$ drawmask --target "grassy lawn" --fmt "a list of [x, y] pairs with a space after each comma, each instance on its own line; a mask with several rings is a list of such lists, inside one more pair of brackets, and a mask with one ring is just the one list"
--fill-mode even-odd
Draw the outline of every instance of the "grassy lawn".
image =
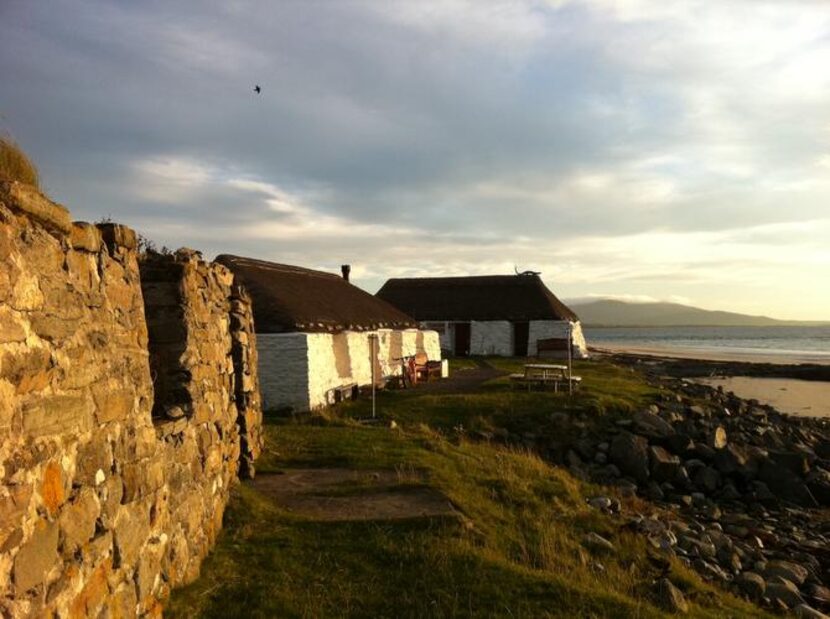
[[[496, 428], [503, 428], [516, 433], [533, 431], [537, 432], [548, 424], [551, 414], [558, 412], [594, 414], [628, 414], [653, 402], [659, 393], [630, 370], [602, 361], [580, 361], [574, 363], [574, 374], [583, 377], [583, 386], [572, 398], [564, 393], [555, 394], [550, 391], [527, 391], [523, 389], [512, 389], [507, 375], [488, 381], [473, 393], [433, 393], [416, 389], [409, 389], [383, 392], [378, 399], [377, 411], [380, 417], [408, 425], [425, 423], [436, 429], [446, 430], [461, 426], [470, 431], [491, 431]], [[341, 416], [361, 418], [371, 415], [371, 403], [368, 398], [344, 404], [337, 412]], [[488, 358], [488, 363], [507, 373], [523, 371], [524, 359]], [[464, 372], [472, 362], [468, 359], [453, 359], [450, 364], [451, 372]]]
[[[391, 522], [317, 522], [288, 513], [267, 496], [245, 484], [236, 488], [226, 514], [224, 529], [197, 582], [174, 593], [165, 612], [172, 617], [342, 617], [550, 616], [645, 617], [662, 615], [651, 594], [658, 569], [649, 561], [643, 540], [620, 529], [617, 522], [585, 506], [585, 497], [598, 491], [528, 453], [516, 449], [468, 440], [451, 429], [456, 426], [494, 425], [508, 417], [520, 425], [555, 412], [576, 408], [612, 415], [648, 401], [656, 395], [634, 374], [601, 364], [578, 367], [585, 380], [584, 392], [572, 400], [549, 394], [513, 392], [500, 380], [484, 386], [479, 394], [426, 394], [413, 390], [385, 393], [379, 401], [381, 414], [396, 419], [399, 427], [360, 425], [351, 418], [365, 414], [367, 403], [359, 402], [304, 422], [270, 419], [266, 428], [267, 448], [257, 466], [262, 475], [290, 468], [333, 467], [398, 470], [404, 482], [426, 484], [444, 492], [460, 515], [456, 518], [420, 518]], [[685, 591], [692, 604], [692, 616], [758, 616], [759, 610], [703, 583], [679, 564], [672, 566], [672, 581]], [[580, 545], [586, 532], [595, 532], [611, 540], [617, 549], [613, 554], [591, 554]]]

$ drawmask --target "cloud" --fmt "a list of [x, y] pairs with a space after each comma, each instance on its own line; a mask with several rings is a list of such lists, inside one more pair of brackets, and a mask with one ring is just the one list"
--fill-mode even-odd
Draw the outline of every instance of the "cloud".
[[81, 218], [114, 217], [167, 245], [188, 245], [332, 269], [352, 261], [356, 280], [372, 290], [391, 275], [512, 272], [514, 265], [541, 269], [560, 295], [614, 294], [656, 298], [689, 297], [708, 306], [810, 318], [830, 315], [830, 295], [821, 284], [830, 276], [826, 250], [830, 116], [830, 9], [825, 3], [728, 0], [720, 3], [611, 0], [283, 3], [208, 0], [142, 5], [107, 1], [34, 3], [12, 0], [0, 4], [0, 81], [16, 86], [0, 90], [0, 127], [11, 131], [39, 163], [49, 191]]

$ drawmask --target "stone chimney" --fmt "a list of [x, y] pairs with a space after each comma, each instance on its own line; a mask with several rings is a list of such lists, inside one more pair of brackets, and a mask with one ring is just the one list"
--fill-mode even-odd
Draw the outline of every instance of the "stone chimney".
[[341, 271], [343, 279], [347, 281], [348, 282], [350, 277], [350, 273], [351, 267], [347, 264], [343, 264], [345, 265], [341, 265]]

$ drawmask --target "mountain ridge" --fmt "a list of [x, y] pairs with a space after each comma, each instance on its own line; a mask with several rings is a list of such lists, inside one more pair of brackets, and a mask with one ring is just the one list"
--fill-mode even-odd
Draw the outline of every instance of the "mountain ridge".
[[804, 321], [782, 320], [764, 316], [756, 316], [727, 311], [709, 310], [676, 303], [662, 302], [631, 302], [609, 299], [600, 299], [589, 301], [572, 301], [567, 304], [577, 313], [585, 326], [622, 327], [663, 327], [714, 326], [830, 326], [830, 321]]

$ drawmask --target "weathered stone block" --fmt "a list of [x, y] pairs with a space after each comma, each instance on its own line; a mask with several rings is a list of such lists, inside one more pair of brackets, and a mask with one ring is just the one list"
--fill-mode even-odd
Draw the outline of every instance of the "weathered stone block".
[[4, 379], [0, 379], [0, 432], [7, 431], [11, 427], [13, 419], [18, 407], [17, 398], [14, 397], [15, 393], [15, 388], [11, 383]]
[[23, 342], [26, 338], [26, 333], [24, 320], [19, 314], [8, 307], [4, 306], [0, 306], [0, 344], [14, 342]]
[[118, 475], [107, 478], [98, 488], [99, 497], [102, 507], [101, 516], [104, 526], [111, 528], [120, 508], [123, 495], [123, 482]]
[[12, 209], [22, 213], [40, 223], [49, 229], [67, 234], [71, 231], [71, 220], [68, 210], [62, 206], [49, 200], [34, 187], [16, 181], [0, 181], [0, 199]]
[[0, 359], [0, 379], [4, 379], [16, 386], [17, 394], [23, 394], [33, 391], [38, 391], [48, 385], [53, 375], [52, 370], [53, 366], [50, 351], [44, 347], [31, 347], [24, 350], [6, 351]]
[[105, 603], [109, 591], [108, 578], [112, 568], [112, 561], [108, 558], [94, 570], [81, 591], [71, 604], [69, 615], [70, 619], [83, 619], [95, 616]]
[[100, 512], [100, 507], [96, 495], [92, 489], [87, 488], [82, 490], [77, 498], [65, 506], [61, 513], [59, 521], [61, 530], [62, 550], [65, 555], [71, 555], [89, 541], [94, 536], [96, 528], [96, 521]]
[[150, 529], [149, 510], [143, 502], [139, 501], [127, 504], [121, 506], [115, 519], [113, 528], [114, 544], [116, 552], [116, 565], [121, 567], [135, 565], [138, 558], [139, 552], [149, 536]]
[[13, 572], [13, 577], [16, 593], [21, 595], [36, 586], [44, 583], [49, 572], [58, 562], [59, 558], [57, 552], [59, 530], [57, 523], [50, 523], [41, 519], [36, 524], [33, 532], [27, 541], [21, 547], [15, 558]]
[[130, 462], [149, 457], [155, 454], [157, 447], [155, 431], [152, 426], [127, 426], [114, 444], [114, 460], [124, 463]]
[[14, 300], [14, 307], [19, 310], [34, 310], [39, 309], [43, 306], [44, 300], [44, 296], [41, 290], [37, 276], [31, 273], [19, 272], [13, 283], [10, 295]]
[[100, 251], [101, 245], [101, 235], [98, 229], [95, 225], [83, 221], [79, 221], [72, 224], [70, 235], [70, 243], [73, 249], [87, 252], [96, 253]]
[[148, 599], [152, 596], [156, 587], [156, 583], [160, 578], [161, 566], [166, 544], [157, 538], [152, 540], [147, 544], [142, 552], [139, 560], [136, 578], [137, 592], [140, 603], [147, 605], [152, 601]]
[[77, 291], [87, 295], [87, 304], [93, 308], [99, 308], [103, 302], [103, 297], [99, 291], [100, 279], [97, 268], [98, 264], [96, 255], [78, 251], [69, 251], [66, 256], [66, 263], [68, 268], [69, 280], [72, 285]]
[[93, 404], [92, 399], [84, 395], [51, 395], [34, 402], [25, 407], [22, 415], [24, 432], [29, 436], [34, 437], [72, 432], [77, 433], [88, 431], [92, 426]]
[[47, 312], [32, 312], [30, 316], [32, 330], [39, 336], [47, 340], [54, 342], [68, 339], [76, 334], [82, 323], [81, 318], [70, 318]]
[[190, 555], [189, 548], [186, 537], [178, 526], [173, 529], [168, 542], [167, 551], [163, 559], [162, 568], [167, 575], [171, 583], [175, 585], [184, 581], [188, 564], [190, 559]]
[[32, 494], [32, 486], [27, 484], [5, 486], [5, 494], [0, 495], [0, 545], [4, 544], [11, 532], [22, 525], [22, 518], [26, 511]]
[[113, 459], [112, 448], [106, 435], [101, 432], [95, 432], [89, 442], [79, 447], [78, 452], [75, 479], [76, 484], [88, 486], [95, 486], [102, 482], [99, 475], [103, 475], [105, 479], [109, 477], [113, 466]]
[[121, 472], [124, 488], [123, 501], [128, 503], [149, 495], [162, 486], [164, 482], [164, 463], [160, 460], [144, 460], [124, 465]]
[[111, 531], [107, 530], [90, 540], [82, 549], [82, 558], [85, 563], [94, 565], [99, 563], [105, 559], [113, 557], [113, 535]]
[[[6, 302], [10, 296], [13, 286], [13, 282], [11, 269], [5, 268], [0, 271], [0, 302]], [[4, 262], [4, 259], [0, 257], [0, 262]], [[0, 240], [2, 240], [2, 236], [0, 236]]]
[[135, 395], [132, 389], [122, 387], [114, 381], [103, 382], [92, 385], [92, 394], [95, 404], [95, 415], [97, 422], [101, 424], [116, 420], [126, 420], [131, 414], [135, 404]]
[[136, 613], [137, 602], [136, 589], [133, 582], [119, 584], [111, 595], [108, 606], [109, 614], [110, 619], [128, 619], [134, 617]]
[[50, 515], [55, 515], [65, 500], [65, 489], [64, 472], [61, 466], [56, 462], [49, 462], [44, 469], [40, 487], [41, 498], [45, 507]]
[[112, 256], [116, 253], [116, 249], [121, 248], [131, 250], [137, 248], [137, 236], [135, 232], [126, 226], [114, 223], [106, 223], [102, 224], [96, 224], [101, 234], [102, 239], [107, 246]]
[[105, 294], [107, 298], [112, 306], [124, 310], [128, 310], [135, 306], [137, 299], [138, 290], [131, 283], [119, 278], [112, 278], [107, 275], [106, 280]]

